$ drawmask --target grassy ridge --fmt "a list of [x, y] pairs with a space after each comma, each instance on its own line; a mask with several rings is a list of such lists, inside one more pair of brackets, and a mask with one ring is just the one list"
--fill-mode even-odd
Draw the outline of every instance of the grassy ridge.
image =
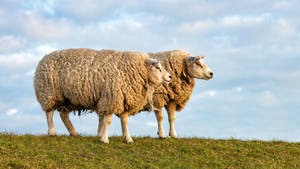
[[291, 143], [276, 141], [272, 142], [231, 140], [218, 140], [195, 138], [166, 139], [162, 140], [154, 138], [144, 137], [134, 138], [135, 144], [124, 144], [121, 137], [111, 137], [109, 145], [101, 144], [98, 137], [77, 137], [59, 136], [55, 137], [26, 135], [20, 136], [4, 134], [0, 134], [0, 168], [300, 168], [300, 143]]

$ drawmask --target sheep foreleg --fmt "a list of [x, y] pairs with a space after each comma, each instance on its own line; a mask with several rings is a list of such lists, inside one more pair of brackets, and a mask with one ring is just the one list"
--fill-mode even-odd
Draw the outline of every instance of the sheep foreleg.
[[108, 134], [108, 129], [112, 119], [112, 114], [108, 114], [110, 115], [105, 115], [103, 118], [103, 122], [104, 124], [103, 129], [101, 135], [101, 142], [108, 144], [109, 143]]
[[164, 130], [162, 126], [163, 114], [161, 110], [156, 110], [155, 113], [158, 125], [158, 133], [157, 133], [159, 136], [159, 138], [166, 138], [166, 136]]
[[54, 111], [53, 110], [51, 111], [46, 112], [47, 121], [48, 127], [48, 135], [55, 136], [53, 135], [57, 135], [56, 134], [53, 123], [53, 115]]
[[174, 137], [172, 138], [177, 138], [177, 136], [174, 125], [175, 120], [176, 104], [172, 102], [168, 104], [167, 107], [168, 116], [169, 122], [169, 127], [170, 125], [169, 132], [169, 136]]
[[125, 142], [128, 143], [133, 143], [133, 139], [132, 139], [128, 130], [128, 115], [129, 114], [126, 113], [122, 114], [120, 118], [122, 127], [122, 131], [124, 139]]

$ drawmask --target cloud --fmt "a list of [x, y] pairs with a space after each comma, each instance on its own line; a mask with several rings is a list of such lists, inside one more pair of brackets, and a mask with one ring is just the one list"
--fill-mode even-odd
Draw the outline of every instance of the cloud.
[[269, 18], [271, 17], [271, 14], [263, 14], [259, 16], [244, 16], [240, 15], [226, 16], [221, 19], [221, 25], [222, 25], [226, 27], [238, 27], [245, 26], [256, 25], [264, 22]]
[[21, 24], [22, 30], [26, 35], [38, 41], [51, 42], [62, 40], [69, 37], [71, 33], [77, 27], [71, 21], [65, 18], [53, 19], [44, 17], [40, 15], [34, 11], [26, 11], [23, 20]]
[[57, 4], [57, 0], [46, 0], [42, 1], [38, 0], [34, 0], [32, 1], [28, 1], [25, 3], [23, 3], [23, 7], [24, 5], [25, 7], [35, 11], [43, 12], [47, 14], [54, 15], [55, 13], [55, 11], [54, 6], [56, 2]]
[[157, 126], [157, 123], [155, 122], [147, 122], [146, 125], [149, 126], [153, 127]]
[[16, 71], [26, 69], [32, 69], [33, 65], [37, 64], [37, 63], [40, 59], [42, 57], [46, 54], [47, 54], [55, 50], [55, 48], [49, 45], [40, 45], [42, 46], [37, 46], [36, 48], [25, 51], [15, 53], [5, 54], [0, 55], [0, 61], [1, 69], [11, 70]]
[[243, 88], [241, 87], [237, 87], [236, 90], [238, 92], [242, 92], [243, 90]]
[[278, 99], [275, 97], [271, 91], [264, 91], [261, 96], [259, 100], [261, 105], [267, 107], [277, 106], [279, 103]]
[[178, 27], [178, 31], [187, 34], [192, 35], [196, 35], [201, 34], [199, 35], [204, 35], [211, 32], [215, 30], [215, 28], [216, 24], [213, 21], [209, 20], [198, 20], [200, 21], [192, 22], [188, 22], [184, 23]]
[[290, 23], [285, 19], [281, 18], [280, 18], [276, 21], [275, 25], [277, 26], [273, 27], [273, 31], [275, 31], [272, 33], [276, 34], [277, 37], [280, 36], [280, 38], [288, 38], [293, 36], [296, 35], [297, 31], [297, 29]]
[[276, 11], [287, 11], [291, 13], [292, 12], [299, 12], [296, 10], [298, 10], [300, 5], [299, 1], [295, 0], [289, 0], [287, 1], [276, 1], [271, 4], [271, 8], [275, 10]]
[[[63, 2], [61, 2], [57, 1], [56, 6], [55, 6], [58, 11], [64, 13], [70, 17], [72, 17], [84, 22], [94, 20], [101, 19], [105, 17], [107, 17], [114, 14], [115, 13], [114, 11], [120, 7], [122, 3], [122, 1], [115, 2], [111, 1], [106, 1], [88, 0], [84, 1], [76, 0], [67, 0]], [[78, 8], [79, 3], [80, 4], [80, 8]]]
[[19, 112], [18, 109], [14, 108], [13, 109], [9, 109], [8, 112], [7, 110], [5, 114], [8, 116], [11, 116], [17, 114]]
[[212, 97], [216, 96], [217, 92], [216, 90], [210, 90], [206, 91], [197, 93], [194, 97], [197, 98], [201, 98]]
[[26, 43], [25, 39], [17, 37], [11, 36], [12, 35], [8, 35], [0, 37], [0, 53], [5, 53], [14, 51], [18, 51], [19, 49], [23, 49]]

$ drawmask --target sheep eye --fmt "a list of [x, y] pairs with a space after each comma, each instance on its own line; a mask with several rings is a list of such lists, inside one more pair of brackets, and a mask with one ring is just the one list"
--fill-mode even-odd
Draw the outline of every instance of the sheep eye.
[[199, 68], [203, 68], [204, 67], [200, 64], [202, 63], [196, 62], [197, 65], [201, 67]]

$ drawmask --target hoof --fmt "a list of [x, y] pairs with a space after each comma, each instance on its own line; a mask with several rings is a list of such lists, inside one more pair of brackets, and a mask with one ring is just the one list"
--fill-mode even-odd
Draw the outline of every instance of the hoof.
[[129, 137], [125, 138], [124, 137], [124, 142], [128, 144], [131, 143], [133, 143], [134, 142], [132, 138], [131, 137], [127, 138]]
[[158, 135], [160, 139], [165, 139], [166, 137], [165, 133], [161, 133], [157, 132]]
[[109, 140], [107, 139], [101, 139], [100, 141], [105, 144], [109, 144]]
[[171, 133], [168, 135], [172, 138], [178, 138], [176, 133]]
[[51, 136], [56, 136], [56, 133], [54, 129], [49, 129], [48, 131], [48, 135]]
[[72, 132], [74, 133], [70, 133], [70, 136], [78, 136], [80, 135], [76, 132]]

